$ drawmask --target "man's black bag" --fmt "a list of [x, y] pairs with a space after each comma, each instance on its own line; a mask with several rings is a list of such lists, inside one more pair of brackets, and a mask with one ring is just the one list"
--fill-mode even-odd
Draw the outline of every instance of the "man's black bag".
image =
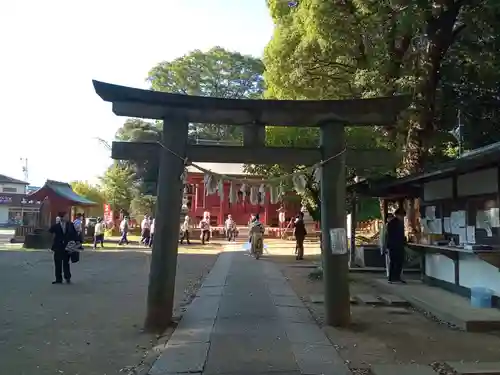
[[74, 251], [69, 254], [69, 255], [71, 263], [75, 263], [79, 262], [80, 258], [80, 253], [78, 251]]

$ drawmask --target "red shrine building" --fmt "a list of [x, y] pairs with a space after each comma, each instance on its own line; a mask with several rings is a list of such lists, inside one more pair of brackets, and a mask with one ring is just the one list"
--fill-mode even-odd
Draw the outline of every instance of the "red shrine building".
[[[275, 204], [270, 203], [270, 193], [267, 191], [264, 205], [252, 205], [249, 200], [249, 193], [244, 197], [240, 191], [241, 185], [233, 181], [233, 188], [238, 192], [236, 201], [230, 204], [229, 199], [231, 182], [227, 181], [224, 182], [224, 197], [222, 203], [218, 192], [208, 196], [205, 191], [204, 180], [204, 173], [192, 166], [188, 166], [188, 170], [186, 192], [187, 204], [189, 211], [188, 213], [196, 223], [202, 219], [204, 212], [210, 212], [211, 226], [222, 226], [230, 213], [237, 225], [247, 225], [251, 214], [259, 213], [260, 219], [264, 225], [275, 227], [279, 227], [278, 210], [283, 206], [285, 210], [287, 219], [297, 214], [301, 208], [299, 199], [286, 199], [284, 203], [279, 202]], [[251, 180], [244, 171], [244, 164], [230, 163], [195, 163], [205, 169], [209, 170], [215, 174], [221, 174], [237, 178]], [[256, 185], [260, 180], [256, 177]], [[294, 195], [293, 192], [287, 194]]]

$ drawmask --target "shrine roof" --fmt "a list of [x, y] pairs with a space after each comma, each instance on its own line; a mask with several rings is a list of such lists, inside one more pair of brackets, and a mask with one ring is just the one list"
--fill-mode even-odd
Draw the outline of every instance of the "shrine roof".
[[[200, 162], [196, 164], [203, 168], [211, 171], [216, 174], [221, 174], [226, 175], [235, 176], [248, 175], [244, 170], [244, 164], [238, 163], [206, 163]], [[188, 166], [187, 169], [189, 173], [204, 173], [199, 170], [193, 166]]]
[[74, 192], [70, 185], [67, 183], [51, 180], [47, 180], [43, 187], [32, 193], [28, 195], [29, 199], [39, 200], [43, 200], [47, 194], [49, 190], [58, 197], [63, 199], [67, 201], [73, 205], [80, 206], [94, 206], [98, 204]]
[[93, 83], [96, 93], [105, 101], [113, 103], [113, 111], [116, 115], [123, 116], [153, 119], [162, 119], [169, 116], [181, 116], [189, 122], [235, 125], [258, 125], [301, 126], [305, 127], [316, 126], [329, 122], [358, 126], [389, 125], [395, 122], [400, 112], [408, 107], [411, 101], [411, 96], [396, 96], [362, 99], [334, 100], [266, 100], [234, 99], [194, 96], [161, 92], [134, 88], [106, 83], [94, 80]]

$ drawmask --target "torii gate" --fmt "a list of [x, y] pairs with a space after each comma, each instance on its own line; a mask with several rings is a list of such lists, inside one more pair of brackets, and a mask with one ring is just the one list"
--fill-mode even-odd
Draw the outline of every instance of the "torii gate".
[[[345, 247], [333, 242], [332, 229], [345, 228], [345, 176], [346, 154], [349, 165], [374, 165], [382, 156], [374, 150], [355, 150], [342, 153], [345, 148], [344, 126], [381, 126], [394, 124], [399, 113], [408, 107], [411, 98], [405, 96], [365, 99], [312, 101], [280, 100], [246, 100], [191, 96], [138, 89], [93, 81], [96, 93], [104, 100], [113, 104], [113, 112], [119, 116], [123, 116], [163, 120], [163, 146], [152, 142], [112, 142], [112, 158], [120, 160], [141, 160], [160, 157], [157, 199], [155, 240], [153, 244], [148, 293], [148, 310], [144, 329], [153, 332], [163, 332], [171, 322], [173, 307], [177, 260], [179, 225], [183, 185], [181, 178], [186, 161], [204, 162], [259, 164], [301, 164], [310, 165], [339, 155], [323, 165], [321, 173], [321, 217], [322, 253], [324, 272], [326, 321], [331, 326], [347, 326], [350, 322], [350, 303], [348, 273], [348, 256]], [[244, 126], [243, 146], [217, 146], [191, 145], [187, 144], [189, 123], [206, 123]], [[276, 126], [320, 127], [321, 143], [319, 147], [305, 148], [265, 147], [265, 124]]]

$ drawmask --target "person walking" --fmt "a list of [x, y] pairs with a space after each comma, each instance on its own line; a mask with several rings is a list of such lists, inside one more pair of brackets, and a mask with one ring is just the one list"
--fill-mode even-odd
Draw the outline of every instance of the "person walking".
[[231, 214], [229, 214], [225, 222], [225, 228], [226, 238], [229, 243], [231, 240], [235, 241], [236, 239], [236, 224], [233, 219]]
[[181, 227], [181, 235], [180, 244], [183, 244], [183, 241], [186, 240], [186, 242], [189, 246], [190, 242], [189, 236], [190, 226], [190, 219], [189, 215], [186, 215], [184, 219], [184, 221]]
[[151, 222], [150, 231], [149, 247], [152, 247], [153, 245], [154, 236], [155, 228], [155, 218], [152, 218]]
[[144, 218], [141, 223], [141, 243], [146, 246], [150, 245], [149, 244], [150, 236], [150, 230], [151, 220], [149, 216], [145, 214]]
[[206, 241], [208, 243], [210, 240], [210, 217], [207, 215], [200, 221], [199, 226], [201, 230], [201, 237], [202, 245], [204, 245]]
[[104, 248], [104, 235], [105, 227], [102, 218], [98, 217], [94, 229], [94, 239], [93, 248], [95, 249], [97, 248], [97, 244], [99, 243], [101, 244], [101, 248]]
[[304, 241], [307, 234], [304, 221], [304, 212], [299, 212], [294, 223], [294, 234], [296, 241], [296, 260], [303, 260], [304, 254]]
[[121, 238], [118, 244], [121, 245], [124, 243], [129, 244], [128, 238], [127, 238], [129, 227], [129, 221], [127, 216], [125, 216], [121, 222], [120, 224]]
[[83, 244], [84, 240], [83, 229], [84, 225], [83, 224], [82, 214], [80, 213], [78, 213], [73, 223], [75, 229], [77, 233], [77, 238], [80, 243]]
[[394, 214], [394, 218], [388, 222], [387, 227], [386, 242], [389, 255], [389, 275], [388, 279], [389, 283], [397, 282], [406, 283], [401, 277], [405, 256], [405, 250], [406, 240], [404, 228], [404, 218], [406, 214], [403, 208], [398, 208]]
[[59, 223], [53, 224], [49, 230], [49, 232], [54, 235], [51, 249], [53, 252], [55, 271], [55, 279], [51, 284], [61, 284], [63, 281], [63, 276], [67, 283], [71, 283], [70, 256], [69, 252], [67, 249], [69, 243], [78, 241], [78, 235], [74, 226], [69, 219], [67, 212], [61, 212], [57, 215], [60, 219]]

